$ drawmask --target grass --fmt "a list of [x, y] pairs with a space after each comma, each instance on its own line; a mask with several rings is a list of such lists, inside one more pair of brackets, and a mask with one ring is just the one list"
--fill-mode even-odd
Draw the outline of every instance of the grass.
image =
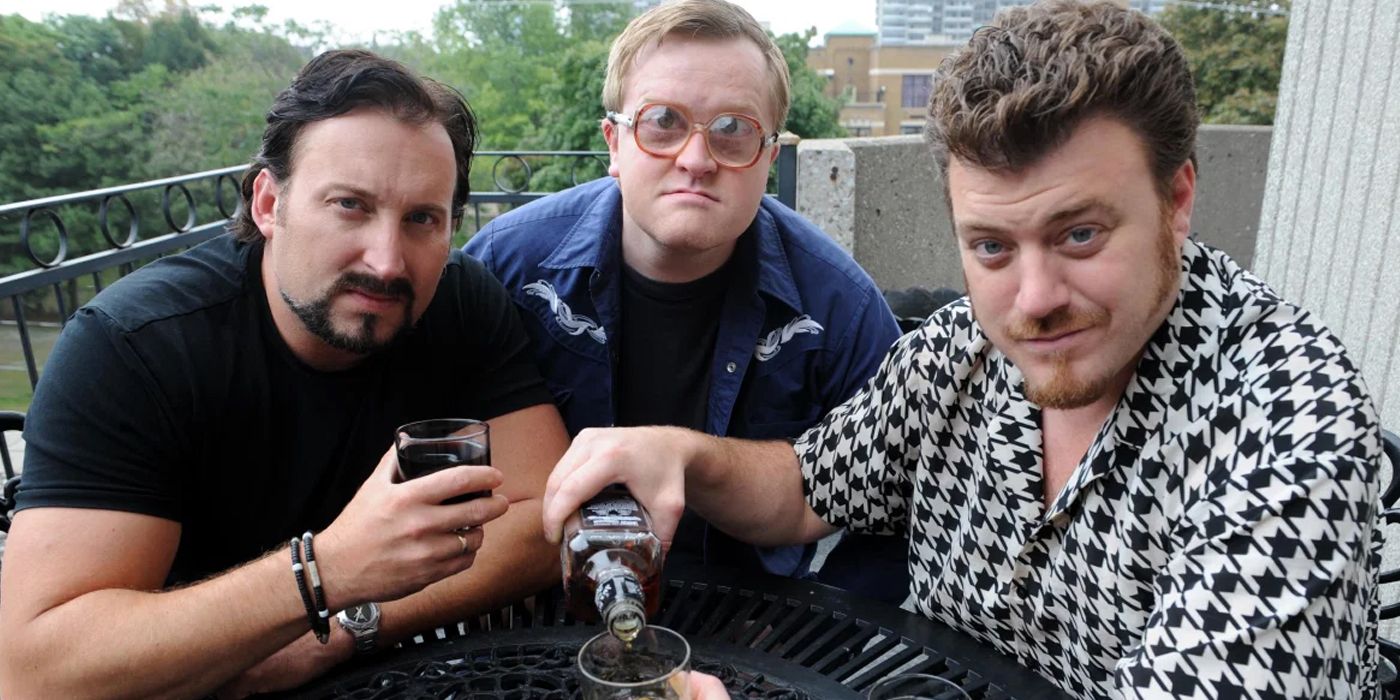
[[[27, 411], [32, 395], [18, 328], [13, 324], [0, 325], [0, 410]], [[30, 340], [36, 356], [36, 364], [42, 369], [60, 330], [56, 325], [29, 324]]]

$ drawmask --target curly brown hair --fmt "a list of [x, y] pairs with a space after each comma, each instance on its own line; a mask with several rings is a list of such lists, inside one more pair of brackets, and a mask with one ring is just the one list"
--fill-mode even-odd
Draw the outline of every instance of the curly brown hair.
[[1049, 1], [1002, 11], [991, 24], [976, 31], [966, 48], [946, 58], [936, 73], [924, 133], [945, 183], [950, 156], [982, 169], [1014, 171], [1028, 167], [1068, 140], [1077, 127], [1089, 118], [1103, 116], [1119, 119], [1143, 138], [1158, 191], [1166, 198], [1174, 174], [1188, 160], [1194, 161], [1195, 136], [1199, 120], [1194, 87], [1187, 60], [1178, 42], [1147, 15], [1106, 2]]

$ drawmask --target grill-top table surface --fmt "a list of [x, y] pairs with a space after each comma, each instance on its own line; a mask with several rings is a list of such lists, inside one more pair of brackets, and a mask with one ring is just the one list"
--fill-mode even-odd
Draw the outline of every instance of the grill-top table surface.
[[[1047, 681], [985, 645], [922, 616], [813, 582], [733, 572], [676, 568], [664, 580], [660, 612], [651, 622], [679, 631], [692, 645], [692, 668], [721, 677], [735, 698], [778, 700], [853, 700], [863, 697], [874, 681], [897, 672], [932, 673], [958, 682], [974, 699], [1034, 699], [1067, 697]], [[562, 591], [556, 589], [405, 643], [400, 647], [349, 664], [286, 697], [380, 699], [398, 698], [571, 700], [580, 696], [573, 666], [579, 645], [602, 630], [600, 626], [576, 623], [564, 608]]]

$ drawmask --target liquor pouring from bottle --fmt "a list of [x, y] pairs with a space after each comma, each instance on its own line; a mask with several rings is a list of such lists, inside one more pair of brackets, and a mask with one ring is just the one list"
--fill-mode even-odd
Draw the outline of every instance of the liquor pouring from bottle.
[[624, 487], [615, 484], [587, 502], [566, 522], [561, 547], [561, 557], [567, 605], [576, 618], [585, 621], [602, 620], [611, 634], [629, 644], [658, 610], [663, 553], [660, 540], [655, 534], [650, 517]]

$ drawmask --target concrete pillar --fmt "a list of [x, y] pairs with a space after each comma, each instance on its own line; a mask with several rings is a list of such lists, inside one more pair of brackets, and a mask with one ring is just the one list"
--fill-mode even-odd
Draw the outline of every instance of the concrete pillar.
[[[1384, 427], [1400, 432], [1400, 236], [1400, 59], [1396, 38], [1400, 33], [1400, 3], [1393, 0], [1297, 0], [1292, 7], [1269, 168], [1256, 251], [1255, 271], [1285, 297], [1315, 312], [1342, 338], [1375, 397]], [[1400, 531], [1388, 527], [1382, 569], [1400, 566]], [[1400, 638], [1400, 627], [1394, 620], [1381, 624], [1382, 638]], [[1381, 589], [1382, 604], [1397, 603], [1397, 587], [1391, 584]]]
[[855, 155], [842, 139], [811, 139], [798, 142], [798, 167], [797, 210], [830, 236], [850, 254], [855, 255], [855, 221], [856, 213], [855, 198], [856, 166]]
[[1292, 6], [1280, 93], [1253, 269], [1286, 298], [1318, 314], [1342, 338], [1376, 398], [1385, 427], [1400, 432], [1400, 276], [1400, 60], [1396, 37], [1400, 35], [1400, 4], [1391, 0], [1297, 0]]

